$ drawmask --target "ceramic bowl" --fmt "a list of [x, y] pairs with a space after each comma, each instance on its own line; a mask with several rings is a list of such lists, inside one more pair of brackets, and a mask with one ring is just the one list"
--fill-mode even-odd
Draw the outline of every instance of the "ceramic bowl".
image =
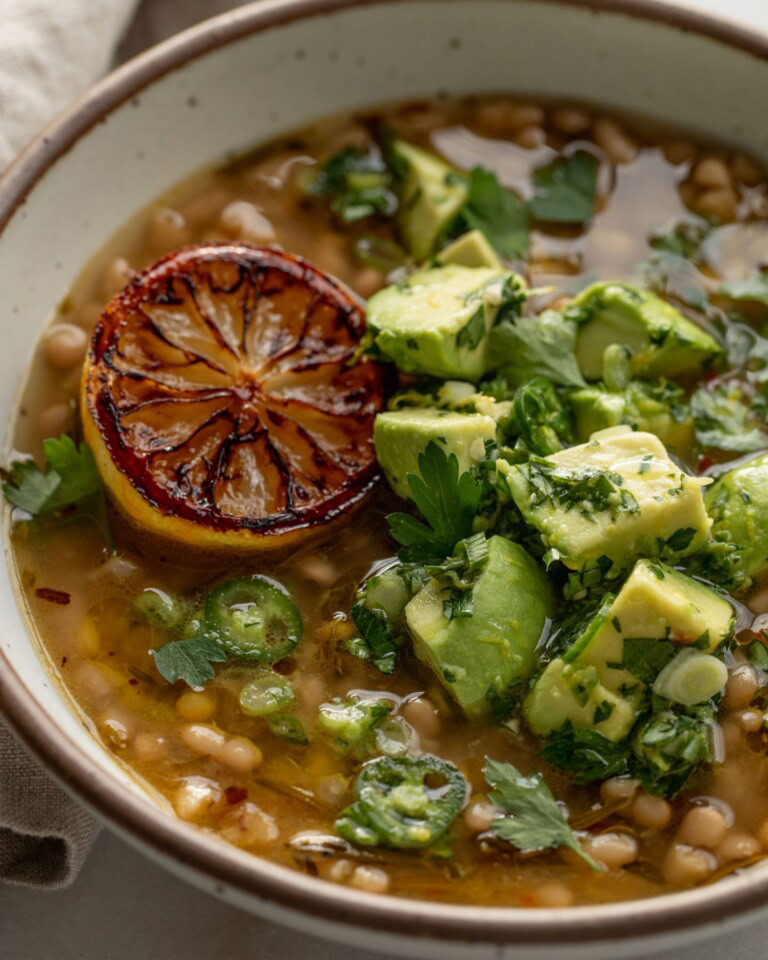
[[[22, 155], [0, 183], [0, 293], [3, 345], [0, 355], [0, 421], [10, 425], [36, 337], [82, 267], [116, 229], [149, 200], [190, 173], [325, 114], [382, 102], [449, 92], [509, 91], [572, 99], [645, 114], [740, 145], [768, 160], [768, 36], [651, 0], [264, 0], [182, 33], [116, 71], [85, 96]], [[0, 699], [10, 724], [62, 784], [123, 837], [191, 882], [254, 913], [317, 935], [395, 954], [435, 958], [591, 958], [627, 957], [732, 930], [768, 910], [768, 863], [710, 886], [644, 901], [558, 910], [524, 910], [437, 904], [368, 894], [317, 880], [246, 854], [178, 820], [161, 807], [90, 734], [55, 681], [28, 623], [9, 565], [0, 582]]]

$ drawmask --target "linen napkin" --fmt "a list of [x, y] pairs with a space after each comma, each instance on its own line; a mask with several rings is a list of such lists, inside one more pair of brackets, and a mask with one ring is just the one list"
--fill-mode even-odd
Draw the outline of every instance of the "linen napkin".
[[[40, 129], [109, 68], [117, 45], [139, 0], [0, 0], [0, 172]], [[0, 722], [0, 881], [53, 889], [73, 883], [100, 827], [74, 800], [53, 783]]]

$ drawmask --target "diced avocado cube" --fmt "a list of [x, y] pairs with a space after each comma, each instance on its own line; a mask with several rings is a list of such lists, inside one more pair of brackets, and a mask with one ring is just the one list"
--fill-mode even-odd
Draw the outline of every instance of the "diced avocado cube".
[[587, 584], [618, 576], [640, 557], [675, 559], [697, 551], [706, 541], [711, 521], [706, 512], [701, 489], [709, 480], [689, 476], [669, 458], [662, 442], [650, 433], [631, 430], [630, 426], [618, 426], [592, 434], [591, 441], [559, 451], [547, 458], [531, 457], [527, 463], [511, 464], [501, 459], [497, 463], [497, 477], [503, 477], [522, 516], [540, 532], [550, 560], [560, 560]]
[[473, 381], [480, 379], [489, 370], [488, 334], [506, 298], [523, 299], [524, 283], [517, 275], [491, 269], [449, 265], [417, 272], [401, 283], [384, 288], [368, 300], [367, 311], [368, 328], [377, 349], [405, 372]]
[[568, 307], [567, 314], [580, 323], [576, 346], [577, 359], [584, 378], [597, 381], [602, 375], [604, 349], [611, 344], [622, 344], [632, 352], [631, 365], [633, 375], [640, 377], [672, 377], [688, 374], [700, 374], [704, 367], [723, 355], [723, 350], [714, 338], [665, 301], [651, 292], [625, 283], [603, 282], [591, 285], [577, 295]]
[[437, 261], [442, 265], [455, 264], [468, 267], [481, 267], [502, 270], [504, 265], [482, 231], [476, 228], [463, 234], [439, 252], [436, 257]]
[[469, 718], [488, 716], [493, 698], [503, 694], [514, 682], [526, 679], [533, 668], [536, 648], [547, 619], [553, 612], [552, 591], [544, 573], [523, 548], [501, 536], [493, 536], [488, 543], [488, 560], [472, 589], [472, 614], [448, 619], [444, 611], [444, 602], [450, 591], [444, 590], [433, 579], [406, 606], [406, 623], [413, 639], [416, 655], [429, 665]]
[[533, 733], [539, 736], [545, 736], [558, 730], [569, 720], [575, 728], [590, 728], [615, 742], [626, 737], [637, 717], [637, 710], [633, 703], [610, 691], [600, 682], [597, 670], [592, 666], [579, 663], [566, 664], [560, 657], [548, 664], [525, 701], [524, 712], [528, 725]]
[[[734, 622], [734, 611], [728, 600], [704, 584], [658, 561], [639, 560], [616, 597], [608, 595], [594, 613], [588, 616], [570, 645], [545, 667], [524, 703], [524, 712], [531, 731], [541, 736], [554, 732], [568, 720], [576, 727], [590, 727], [615, 742], [626, 737], [637, 717], [648, 678], [639, 679], [626, 661], [625, 640], [638, 644], [665, 641], [701, 655], [711, 653], [730, 637]], [[653, 669], [650, 656], [647, 663]]]
[[707, 490], [704, 497], [708, 512], [713, 519], [712, 538], [716, 545], [727, 545], [733, 548], [727, 559], [728, 570], [726, 579], [736, 585], [748, 582], [768, 572], [768, 454], [763, 454], [721, 475]]
[[431, 440], [437, 442], [447, 455], [456, 454], [460, 474], [465, 472], [485, 457], [485, 440], [493, 441], [496, 437], [496, 422], [490, 417], [478, 414], [460, 413], [432, 408], [404, 408], [379, 414], [374, 421], [374, 442], [378, 461], [392, 489], [404, 499], [411, 499], [410, 488], [407, 479], [408, 474], [420, 475], [418, 459]]
[[[675, 449], [684, 448], [693, 438], [693, 422], [686, 408], [682, 405], [677, 397], [678, 387], [663, 382], [655, 383], [639, 381], [633, 381], [623, 390], [614, 392], [606, 389], [600, 384], [594, 384], [571, 392], [568, 398], [573, 411], [577, 437], [583, 443], [595, 432], [617, 425], [626, 424], [637, 430], [653, 433], [666, 445]], [[670, 394], [671, 403], [667, 401], [666, 394]]]
[[398, 226], [402, 239], [416, 260], [424, 260], [430, 256], [440, 235], [454, 219], [467, 198], [467, 186], [465, 177], [451, 166], [433, 154], [400, 140], [395, 140], [392, 147], [396, 167], [398, 171], [400, 205], [398, 215]]

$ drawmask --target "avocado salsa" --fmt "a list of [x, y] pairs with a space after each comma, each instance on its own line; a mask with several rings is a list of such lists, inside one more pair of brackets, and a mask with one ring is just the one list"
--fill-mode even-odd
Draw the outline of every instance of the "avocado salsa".
[[[170, 812], [260, 857], [372, 893], [499, 906], [558, 907], [652, 896], [707, 882], [749, 866], [768, 849], [768, 185], [761, 166], [737, 150], [579, 106], [489, 97], [411, 103], [325, 121], [188, 180], [138, 214], [79, 277], [39, 344], [16, 427], [17, 456], [4, 474], [4, 492], [13, 512], [13, 557], [34, 629], [84, 720]], [[381, 478], [354, 511], [328, 526], [312, 521], [284, 548], [219, 555], [203, 546], [164, 543], [126, 519], [81, 431], [77, 397], [88, 339], [105, 305], [146, 264], [189, 245], [241, 242], [302, 255], [365, 301], [366, 330], [345, 365], [379, 364], [386, 389], [371, 420], [371, 441]], [[310, 360], [282, 376], [290, 404], [322, 397], [291, 448], [284, 444], [285, 415], [262, 415], [294, 498], [307, 497], [313, 470], [341, 471], [321, 441], [339, 432], [329, 389], [297, 378], [323, 365]], [[271, 293], [248, 349], [272, 365], [291, 353], [289, 302]], [[210, 285], [219, 349], [230, 350], [231, 318], [244, 305], [224, 282]], [[175, 384], [197, 346], [165, 327]], [[205, 431], [220, 413], [206, 406], [195, 456], [208, 465], [218, 458]], [[226, 473], [234, 511], [244, 499], [244, 459]], [[165, 407], [168, 452], [187, 428]], [[192, 460], [174, 468], [179, 488], [195, 475]], [[230, 360], [204, 374], [215, 388]], [[130, 435], [154, 450], [137, 420]], [[253, 495], [273, 483], [265, 468]]]

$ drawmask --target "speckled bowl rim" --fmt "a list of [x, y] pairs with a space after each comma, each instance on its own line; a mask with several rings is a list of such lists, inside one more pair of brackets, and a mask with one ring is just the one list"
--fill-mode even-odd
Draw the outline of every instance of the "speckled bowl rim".
[[[416, 938], [432, 938], [453, 945], [513, 945], [517, 948], [584, 946], [638, 937], [674, 938], [697, 926], [708, 928], [726, 918], [731, 926], [768, 907], [768, 869], [760, 875], [742, 873], [708, 887], [636, 901], [555, 910], [487, 907], [438, 903], [369, 894], [317, 880], [239, 850], [163, 812], [153, 801], [127, 790], [57, 728], [34, 695], [24, 685], [8, 657], [0, 647], [0, 706], [9, 725], [66, 789], [77, 796], [113, 828], [197, 875], [213, 879], [215, 892], [233, 894], [240, 903], [250, 897], [283, 911], [297, 912], [362, 931]], [[29, 145], [0, 179], [0, 232], [47, 169], [106, 114], [156, 80], [193, 59], [249, 35], [298, 20], [358, 6], [411, 0], [260, 0], [200, 24], [143, 53], [103, 79]], [[679, 8], [666, 0], [538, 0], [552, 4], [630, 16], [707, 37], [768, 61], [768, 31], [745, 28], [719, 16]]]

